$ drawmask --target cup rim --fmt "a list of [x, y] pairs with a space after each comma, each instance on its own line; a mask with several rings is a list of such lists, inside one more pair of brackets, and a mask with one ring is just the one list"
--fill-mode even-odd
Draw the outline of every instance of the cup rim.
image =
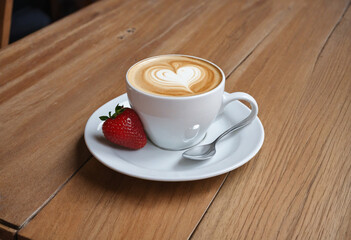
[[[215, 91], [219, 88], [224, 84], [226, 78], [224, 73], [222, 69], [217, 65], [209, 60], [194, 56], [190, 55], [182, 54], [163, 54], [161, 55], [157, 55], [146, 58], [139, 61], [135, 63], [127, 70], [126, 77], [126, 82], [130, 88], [131, 88], [135, 91], [144, 95], [149, 96], [154, 98], [165, 99], [189, 99], [196, 98], [208, 95]], [[146, 92], [134, 87], [129, 81], [128, 78], [128, 74], [131, 69], [136, 65], [144, 61], [146, 61], [153, 58], [161, 57], [163, 56], [181, 56], [193, 58], [201, 60], [206, 62], [212, 65], [219, 70], [222, 76], [221, 82], [214, 88], [207, 92], [195, 95], [187, 96], [170, 96], [158, 95]]]

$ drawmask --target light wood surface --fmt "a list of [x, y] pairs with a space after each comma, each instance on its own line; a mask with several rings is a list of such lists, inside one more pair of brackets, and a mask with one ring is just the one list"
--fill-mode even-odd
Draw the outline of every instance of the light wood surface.
[[[264, 146], [255, 162], [251, 162], [245, 166], [231, 173], [208, 212], [191, 239], [290, 239], [350, 239], [351, 235], [351, 62], [351, 11], [346, 1], [335, 1], [333, 8], [315, 1], [314, 7], [306, 7], [286, 27], [279, 29], [268, 38], [232, 76], [233, 86], [252, 93], [257, 97], [261, 107], [260, 117], [266, 128], [266, 134]], [[297, 35], [301, 41], [295, 41]]]
[[13, 4], [13, 0], [0, 0], [0, 48], [2, 48], [8, 45], [10, 36], [11, 21]]
[[217, 192], [224, 179], [225, 175], [201, 181], [177, 183], [168, 183], [140, 180], [119, 174], [102, 165], [93, 158], [63, 189], [38, 216], [33, 219], [33, 226], [30, 222], [21, 235], [31, 239], [164, 239], [184, 239], [188, 238]]
[[[135, 16], [145, 20], [155, 8], [167, 4], [163, 1], [150, 6], [146, 3], [134, 8], [136, 1], [106, 1], [99, 5], [94, 4], [77, 15], [53, 24], [52, 28], [42, 30], [25, 39], [15, 43], [12, 48], [0, 52], [0, 81], [2, 85], [0, 95], [1, 128], [0, 137], [1, 141], [0, 150], [0, 187], [2, 198], [0, 218], [18, 226], [22, 225], [56, 193], [60, 188], [90, 156], [83, 139], [83, 132], [86, 121], [95, 109], [107, 101], [125, 92], [122, 74], [133, 61], [127, 53], [134, 51], [135, 46], [125, 44], [133, 36], [135, 27], [145, 28], [145, 32], [141, 31], [141, 37], [134, 37], [136, 44], [145, 44], [168, 28], [176, 19], [176, 15], [154, 28], [150, 24], [154, 19], [143, 22], [133, 23]], [[184, 0], [180, 5], [187, 4], [188, 12], [198, 7], [196, 1], [188, 4]], [[118, 15], [118, 11], [129, 11], [130, 15]], [[180, 8], [172, 10], [175, 14], [185, 12]], [[14, 126], [13, 117], [22, 116]]]
[[[0, 210], [0, 219], [4, 225], [20, 228], [18, 239], [106, 239], [249, 239], [348, 239], [351, 235], [351, 107], [351, 47], [350, 0], [318, 0], [217, 1], [213, 0], [174, 1], [105, 0], [97, 3], [34, 34], [0, 51]], [[226, 91], [246, 91], [256, 98], [260, 107], [259, 115], [265, 128], [265, 141], [262, 149], [252, 161], [229, 174], [201, 181], [182, 183], [162, 183], [139, 180], [116, 173], [97, 162], [88, 152], [83, 141], [83, 131], [86, 120], [103, 103], [125, 92], [124, 75], [129, 66], [139, 59], [163, 53], [184, 53], [206, 58], [220, 65], [227, 76]]]
[[[171, 4], [167, 1], [159, 1], [150, 5], [146, 2], [132, 8], [135, 2], [104, 1], [95, 4], [70, 18], [65, 19], [22, 40], [0, 53], [0, 72], [3, 85], [0, 90], [0, 111], [2, 115], [0, 137], [4, 140], [0, 147], [0, 154], [2, 162], [0, 187], [3, 197], [3, 209], [0, 213], [0, 218], [19, 226], [23, 225], [37, 210], [41, 208], [87, 159], [90, 155], [83, 142], [83, 130], [87, 120], [94, 110], [107, 101], [125, 92], [124, 75], [128, 68], [137, 60], [152, 55], [167, 53], [186, 53], [210, 59], [219, 64], [228, 76], [238, 64], [239, 65], [278, 23], [289, 10], [288, 2], [267, 2], [251, 8], [243, 3], [234, 2], [229, 0], [220, 5], [215, 1], [188, 1], [184, 0]], [[220, 41], [215, 40], [219, 30], [224, 37], [236, 31], [241, 32], [241, 37], [233, 36], [237, 41], [233, 42], [231, 36]], [[26, 115], [13, 127], [12, 118], [25, 111]], [[166, 9], [158, 18], [150, 17], [155, 9]], [[242, 11], [250, 15], [255, 14], [255, 18], [242, 20]], [[212, 23], [218, 15], [222, 16], [217, 25]], [[184, 36], [181, 41], [173, 41], [174, 36]], [[125, 11], [126, 17], [115, 13]], [[191, 26], [201, 31], [191, 32]], [[209, 38], [199, 46], [198, 41]], [[275, 12], [267, 15], [273, 7]], [[233, 13], [238, 16], [233, 21]], [[250, 35], [256, 36], [251, 40]], [[15, 174], [21, 177], [14, 178]], [[193, 45], [188, 44], [193, 41]]]

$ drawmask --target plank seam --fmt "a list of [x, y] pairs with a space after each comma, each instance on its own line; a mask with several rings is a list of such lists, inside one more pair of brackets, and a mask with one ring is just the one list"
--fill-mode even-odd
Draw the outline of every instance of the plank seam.
[[45, 200], [43, 204], [39, 207], [23, 222], [21, 226], [19, 226], [18, 230], [22, 229], [24, 227], [40, 212], [63, 188], [79, 171], [79, 170], [85, 166], [88, 161], [92, 158], [92, 155], [90, 155], [83, 163], [71, 176], [67, 178], [65, 182], [58, 187], [55, 191], [49, 198]]
[[332, 29], [328, 35], [321, 49], [318, 54], [313, 66], [311, 75], [315, 70], [315, 68], [320, 58], [323, 51], [324, 51], [325, 47], [329, 41], [329, 40], [331, 36], [339, 25], [342, 20], [344, 17], [346, 13], [350, 6], [351, 2], [351, 1], [349, 1], [341, 15], [337, 22]]
[[200, 224], [202, 220], [208, 211], [210, 207], [214, 201], [218, 194], [220, 190], [226, 181], [226, 180], [228, 177], [230, 173], [231, 172], [227, 173], [221, 184], [211, 200], [209, 204], [205, 210], [202, 215], [199, 219], [199, 220], [192, 231], [189, 235], [188, 240], [192, 238], [193, 234], [196, 230]]
[[11, 228], [15, 230], [17, 230], [20, 228], [16, 225], [11, 223], [6, 221], [7, 220], [0, 219], [0, 224], [1, 224], [7, 227]]
[[248, 54], [244, 57], [243, 58], [229, 73], [228, 76], [226, 76], [227, 79], [241, 66], [252, 54], [264, 41], [273, 31], [277, 28], [278, 24], [272, 28], [260, 41], [256, 44]]

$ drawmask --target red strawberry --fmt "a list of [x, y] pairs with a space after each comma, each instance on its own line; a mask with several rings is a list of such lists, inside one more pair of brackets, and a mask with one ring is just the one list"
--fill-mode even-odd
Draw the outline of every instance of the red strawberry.
[[103, 133], [106, 139], [118, 145], [126, 147], [132, 149], [139, 149], [145, 146], [147, 141], [145, 133], [141, 122], [139, 117], [136, 112], [132, 109], [117, 105], [115, 109], [115, 112], [112, 116], [110, 111], [108, 116], [101, 116], [100, 119], [104, 121], [102, 128]]

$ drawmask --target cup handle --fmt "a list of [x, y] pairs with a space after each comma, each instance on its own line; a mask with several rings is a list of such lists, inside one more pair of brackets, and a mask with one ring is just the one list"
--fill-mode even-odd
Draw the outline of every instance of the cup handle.
[[240, 100], [246, 101], [250, 104], [251, 108], [251, 112], [247, 117], [237, 124], [235, 126], [236, 129], [241, 128], [247, 125], [253, 121], [256, 117], [258, 113], [258, 106], [256, 101], [253, 97], [246, 93], [240, 92], [230, 93], [224, 92], [223, 96], [222, 105], [220, 110], [220, 114], [223, 112], [226, 105], [233, 101]]

